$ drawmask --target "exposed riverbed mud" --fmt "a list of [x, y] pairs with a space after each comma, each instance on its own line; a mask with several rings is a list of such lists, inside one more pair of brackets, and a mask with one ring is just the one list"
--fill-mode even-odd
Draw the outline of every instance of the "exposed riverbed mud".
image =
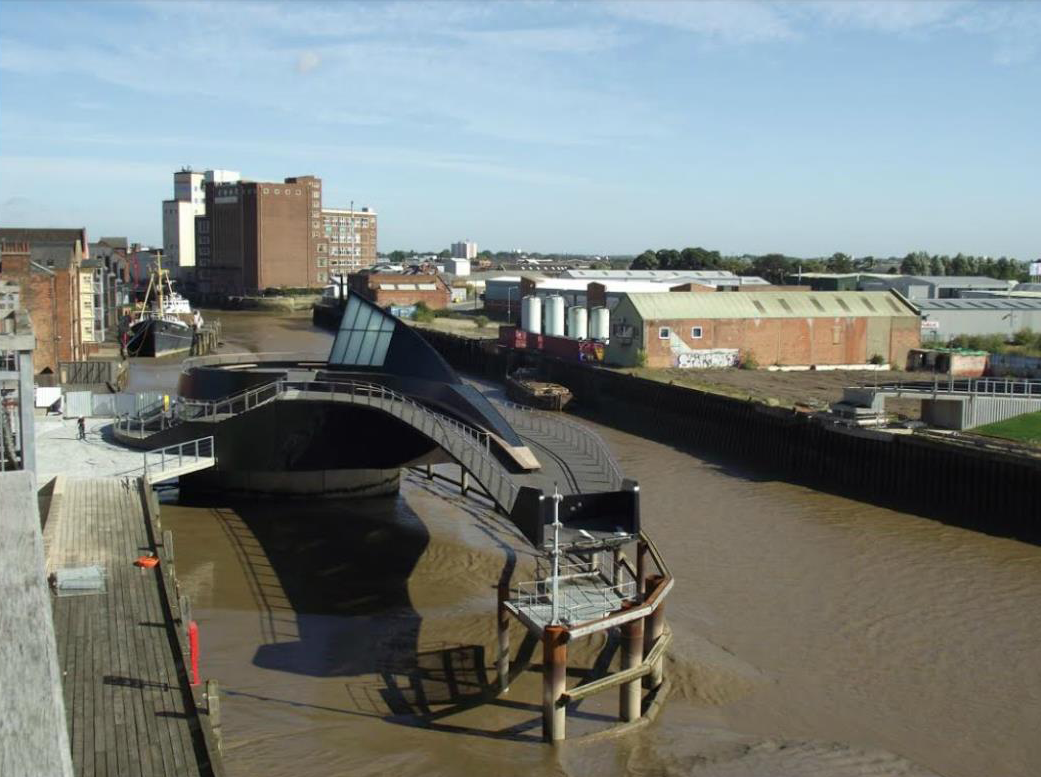
[[[666, 664], [672, 691], [655, 722], [622, 737], [544, 747], [539, 742], [540, 652], [516, 627], [510, 636], [525, 665], [505, 696], [491, 703], [486, 694], [494, 683], [495, 585], [505, 571], [516, 581], [529, 579], [533, 559], [514, 530], [475, 500], [462, 500], [451, 486], [409, 474], [398, 497], [352, 502], [180, 505], [168, 498], [162, 509], [164, 527], [174, 529], [178, 571], [201, 628], [203, 674], [222, 683], [226, 766], [230, 775], [649, 775], [955, 775], [1037, 775], [1041, 762], [1041, 547], [976, 533], [726, 468], [610, 428], [598, 427], [629, 475], [640, 480], [644, 521], [678, 580], [666, 606], [674, 637]], [[279, 336], [251, 333], [274, 319], [256, 314], [223, 314], [225, 336], [270, 350], [324, 351], [332, 338], [290, 320]], [[568, 720], [570, 734], [604, 730], [617, 712], [617, 694], [607, 693], [583, 703]], [[579, 669], [616, 657], [602, 639], [573, 644], [570, 665]]]

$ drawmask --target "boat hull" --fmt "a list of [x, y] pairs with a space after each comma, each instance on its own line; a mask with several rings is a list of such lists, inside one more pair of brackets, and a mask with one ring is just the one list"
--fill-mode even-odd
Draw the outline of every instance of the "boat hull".
[[193, 330], [182, 322], [158, 319], [148, 319], [132, 325], [126, 348], [127, 355], [133, 357], [159, 357], [190, 352], [193, 340]]

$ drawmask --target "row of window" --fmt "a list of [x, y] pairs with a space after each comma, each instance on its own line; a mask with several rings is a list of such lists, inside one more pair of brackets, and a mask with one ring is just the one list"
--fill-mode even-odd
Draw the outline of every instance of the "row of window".
[[[284, 189], [284, 194], [287, 196], [293, 193], [297, 196], [301, 196], [301, 190], [296, 188], [294, 193], [288, 188]], [[283, 193], [283, 191], [281, 188], [273, 188], [273, 195], [279, 195]], [[263, 193], [266, 194], [272, 193], [269, 187], [263, 187]]]
[[[691, 337], [694, 339], [701, 339], [703, 336], [703, 328], [699, 326], [695, 326], [691, 328]], [[659, 327], [659, 339], [668, 340], [671, 335], [671, 331], [669, 327]]]

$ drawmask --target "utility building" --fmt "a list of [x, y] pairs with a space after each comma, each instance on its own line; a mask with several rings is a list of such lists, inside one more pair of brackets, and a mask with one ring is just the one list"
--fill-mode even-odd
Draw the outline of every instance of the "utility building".
[[902, 367], [906, 361], [908, 350], [920, 344], [919, 314], [915, 307], [893, 292], [777, 292], [711, 293], [624, 293], [611, 315], [610, 339], [605, 352], [605, 362], [626, 367], [644, 364], [655, 368], [732, 366], [749, 357], [761, 366], [859, 365], [870, 362], [873, 356]]

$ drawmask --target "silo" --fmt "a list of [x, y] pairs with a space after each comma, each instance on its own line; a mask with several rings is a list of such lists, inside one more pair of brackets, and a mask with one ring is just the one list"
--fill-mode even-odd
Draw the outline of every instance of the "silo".
[[585, 307], [577, 306], [572, 306], [568, 311], [568, 336], [573, 339], [580, 340], [585, 340], [588, 336], [588, 328], [587, 311]]
[[540, 334], [542, 330], [542, 304], [540, 298], [533, 295], [522, 298], [521, 310], [521, 327], [523, 331], [536, 334]]
[[564, 337], [565, 309], [564, 300], [562, 296], [556, 295], [546, 297], [545, 304], [545, 334], [553, 336]]
[[609, 338], [609, 310], [605, 307], [596, 307], [591, 310], [590, 317], [590, 324], [591, 336], [593, 340], [607, 341]]

